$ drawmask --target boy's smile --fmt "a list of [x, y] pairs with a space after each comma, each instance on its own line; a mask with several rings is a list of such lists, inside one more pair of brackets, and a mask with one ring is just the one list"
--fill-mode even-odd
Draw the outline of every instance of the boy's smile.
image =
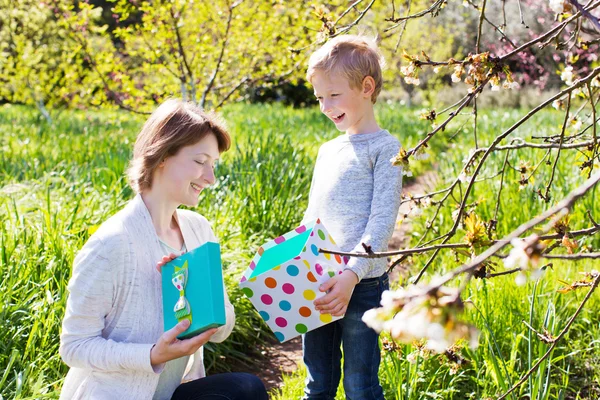
[[320, 104], [320, 109], [327, 117], [331, 119], [339, 130], [351, 134], [372, 133], [378, 131], [379, 129], [374, 116], [370, 92], [364, 88], [352, 88], [347, 78], [337, 73], [327, 73], [320, 70], [316, 70], [312, 78], [312, 82], [315, 94]]

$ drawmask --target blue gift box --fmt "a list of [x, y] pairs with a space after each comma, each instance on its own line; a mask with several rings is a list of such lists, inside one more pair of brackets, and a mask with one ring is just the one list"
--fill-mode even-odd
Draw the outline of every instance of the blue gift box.
[[219, 243], [207, 242], [201, 246], [175, 259], [163, 266], [161, 271], [162, 279], [164, 330], [166, 331], [172, 328], [180, 321], [184, 319], [191, 319], [190, 327], [177, 337], [181, 340], [193, 337], [211, 328], [222, 326], [226, 321], [222, 272]]

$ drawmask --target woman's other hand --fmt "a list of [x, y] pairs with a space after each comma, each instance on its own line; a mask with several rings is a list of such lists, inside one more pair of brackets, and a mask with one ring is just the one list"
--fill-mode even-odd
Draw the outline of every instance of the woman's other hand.
[[157, 263], [156, 268], [159, 273], [161, 272], [161, 270], [162, 266], [163, 266], [174, 259], [178, 257], [178, 255], [173, 254], [175, 253], [171, 253], [168, 255], [163, 256], [161, 260]]

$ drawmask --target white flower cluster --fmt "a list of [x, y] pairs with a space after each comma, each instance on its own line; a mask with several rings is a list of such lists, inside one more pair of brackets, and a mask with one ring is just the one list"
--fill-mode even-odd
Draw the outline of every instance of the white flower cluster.
[[387, 291], [382, 294], [381, 308], [373, 309], [366, 312], [362, 318], [367, 325], [379, 332], [384, 331], [389, 332], [394, 339], [407, 344], [423, 339], [427, 341], [425, 347], [440, 354], [459, 340], [467, 340], [472, 348], [478, 347], [478, 333], [477, 329], [460, 321], [456, 317], [462, 310], [462, 302], [459, 295], [458, 289], [441, 287], [433, 293], [425, 287], [412, 285], [405, 289], [401, 288], [395, 291]]
[[575, 116], [574, 116], [569, 119], [569, 122], [571, 126], [574, 131], [579, 131], [582, 127], [582, 120], [578, 118]]
[[552, 106], [554, 108], [557, 110], [561, 110], [564, 109], [564, 99], [557, 99], [553, 101]]
[[555, 14], [562, 14], [565, 10], [565, 0], [549, 0], [549, 5], [552, 10]]
[[526, 283], [527, 279], [527, 272], [529, 273], [532, 280], [536, 280], [540, 278], [543, 273], [543, 270], [538, 268], [540, 260], [540, 251], [541, 249], [538, 244], [538, 239], [537, 235], [532, 235], [525, 239], [515, 239], [511, 240], [511, 244], [513, 247], [508, 255], [504, 260], [504, 264], [505, 268], [510, 269], [519, 268], [520, 272], [516, 276], [515, 280], [518, 286]]
[[451, 79], [453, 83], [461, 82], [462, 80], [462, 75], [465, 71], [463, 66], [460, 64], [455, 66], [453, 74], [451, 75]]
[[426, 160], [428, 159], [430, 155], [421, 149], [414, 153], [413, 155], [413, 159], [418, 161], [421, 160]]
[[573, 67], [570, 65], [565, 67], [565, 68], [562, 72], [560, 77], [562, 81], [563, 81], [569, 86], [573, 85], [573, 80], [574, 78]]
[[508, 81], [508, 80], [504, 82], [502, 86], [505, 89], [510, 89], [510, 90], [514, 89], [518, 89], [520, 86], [516, 81]]
[[468, 175], [468, 173], [464, 170], [459, 174], [458, 179], [459, 181], [465, 183], [470, 181], [472, 177], [473, 176]]
[[401, 72], [404, 76], [404, 79], [407, 84], [419, 85], [420, 84], [420, 80], [417, 75], [417, 69], [415, 65], [411, 62], [408, 66], [403, 66], [400, 68]]

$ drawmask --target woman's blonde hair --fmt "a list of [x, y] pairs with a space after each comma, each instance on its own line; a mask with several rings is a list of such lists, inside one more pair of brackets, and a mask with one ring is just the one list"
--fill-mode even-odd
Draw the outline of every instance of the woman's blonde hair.
[[127, 174], [131, 187], [138, 193], [151, 188], [153, 176], [156, 169], [165, 158], [175, 155], [182, 147], [195, 144], [209, 134], [214, 134], [217, 140], [220, 153], [228, 150], [231, 142], [230, 137], [222, 121], [215, 113], [203, 111], [200, 107], [192, 103], [174, 99], [169, 99], [157, 108], [145, 123], [137, 137], [131, 162]]

